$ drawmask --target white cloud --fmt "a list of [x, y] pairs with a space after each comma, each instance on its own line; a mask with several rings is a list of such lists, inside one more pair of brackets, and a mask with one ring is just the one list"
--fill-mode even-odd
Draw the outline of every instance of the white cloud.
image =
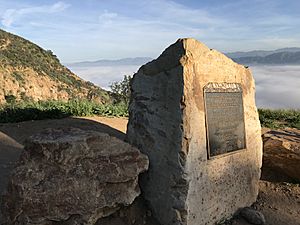
[[[115, 58], [126, 57], [143, 56], [155, 57], [168, 45], [173, 42], [182, 37], [191, 37], [198, 38], [204, 42], [211, 35], [215, 36], [219, 26], [226, 26], [229, 22], [224, 19], [217, 18], [219, 17], [211, 14], [206, 10], [192, 9], [171, 1], [163, 1], [151, 0], [149, 1], [141, 1], [136, 3], [136, 7], [140, 9], [138, 13], [130, 13], [105, 10], [98, 14], [98, 25], [92, 21], [88, 21], [91, 23], [79, 25], [77, 29], [82, 29], [81, 34], [81, 38], [86, 40], [80, 42], [84, 45], [88, 39], [88, 43], [106, 43], [101, 46], [106, 54], [101, 57]], [[99, 46], [95, 44], [93, 48], [89, 53], [93, 52]], [[87, 49], [87, 46], [80, 47]], [[109, 47], [111, 49], [103, 49]], [[88, 35], [90, 37], [83, 37]], [[89, 57], [88, 60], [93, 58]], [[118, 55], [115, 55], [117, 51]]]
[[[206, 1], [191, 4], [183, 1], [177, 2], [169, 0], [149, 0], [145, 1], [129, 0], [100, 1], [96, 0], [80, 1], [73, 4], [72, 8], [62, 13], [51, 16], [52, 13], [62, 11], [69, 7], [68, 3], [73, 1], [59, 0], [54, 4], [45, 5], [34, 7], [28, 7], [29, 0], [24, 0], [22, 4], [12, 1], [0, 0], [0, 16], [5, 29], [22, 36], [48, 49], [52, 49], [63, 62], [70, 62], [108, 58], [111, 59], [140, 56], [156, 57], [168, 46], [181, 37], [193, 37], [203, 42], [208, 46], [223, 52], [262, 49], [268, 50], [292, 46], [300, 46], [300, 34], [296, 31], [300, 24], [300, 19], [293, 13], [279, 13], [280, 6], [272, 1], [253, 0], [254, 4], [245, 0], [241, 0], [237, 2], [227, 1], [217, 4], [211, 4]], [[297, 8], [295, 4], [293, 8]]]
[[58, 12], [63, 11], [69, 7], [70, 7], [70, 4], [68, 4], [64, 2], [60, 2], [62, 1], [58, 2], [54, 4], [51, 6], [51, 10], [49, 10], [53, 13], [54, 13]]
[[126, 65], [108, 66], [86, 67], [74, 66], [70, 65], [69, 68], [83, 79], [90, 81], [104, 89], [108, 90], [110, 89], [109, 87], [112, 82], [122, 80], [124, 75], [132, 75], [137, 71], [140, 66], [136, 65]]
[[269, 108], [296, 108], [300, 109], [300, 75], [300, 66], [253, 66], [252, 69], [253, 75], [256, 81], [256, 95], [257, 103], [258, 107]]
[[24, 16], [34, 14], [48, 14], [55, 13], [63, 11], [69, 7], [70, 5], [66, 3], [62, 2], [57, 2], [52, 5], [35, 6], [31, 7], [16, 9], [7, 9], [3, 14], [1, 22], [3, 26], [7, 27], [11, 27], [14, 22], [20, 19]]
[[142, 31], [143, 34], [145, 30], [149, 32], [146, 33], [155, 32], [159, 27], [159, 31], [164, 30], [173, 31], [177, 32], [180, 30], [187, 31], [197, 31], [202, 30], [202, 27], [205, 27], [206, 31], [213, 31], [215, 27], [229, 25], [229, 21], [223, 18], [221, 20], [218, 16], [210, 14], [207, 10], [189, 8], [177, 3], [172, 1], [162, 0], [152, 0], [148, 1], [142, 1], [138, 3], [136, 7], [140, 7], [140, 13], [143, 15], [138, 17], [135, 15], [124, 15], [113, 12], [106, 10], [101, 14], [99, 15], [99, 19], [100, 23], [110, 23], [111, 26], [109, 28], [113, 29], [116, 28], [131, 31], [127, 29], [132, 27], [136, 30], [140, 27]]
[[16, 10], [14, 9], [7, 9], [4, 13], [4, 15], [2, 17], [2, 22], [1, 20], [2, 24], [6, 27], [8, 27], [13, 23], [15, 16]]
[[110, 12], [107, 10], [105, 10], [104, 13], [103, 13], [99, 16], [99, 20], [100, 24], [102, 24], [104, 26], [108, 26], [112, 24], [114, 19], [115, 19], [119, 16], [118, 15], [117, 13]]

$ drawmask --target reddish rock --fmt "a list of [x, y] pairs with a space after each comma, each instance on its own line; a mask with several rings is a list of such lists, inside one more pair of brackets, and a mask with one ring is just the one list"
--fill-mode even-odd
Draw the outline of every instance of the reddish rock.
[[300, 181], [300, 131], [296, 129], [285, 129], [283, 130], [278, 130], [276, 131], [272, 130], [267, 132], [263, 135], [264, 147], [264, 154], [263, 152], [264, 160], [264, 167], [272, 169], [276, 171], [281, 174], [285, 175], [295, 180]]

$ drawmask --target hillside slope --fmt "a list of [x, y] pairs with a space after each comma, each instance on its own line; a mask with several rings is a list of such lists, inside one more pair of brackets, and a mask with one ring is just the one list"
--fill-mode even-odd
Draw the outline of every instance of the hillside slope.
[[0, 103], [3, 103], [14, 100], [65, 100], [77, 98], [86, 99], [104, 103], [109, 101], [109, 96], [107, 92], [89, 82], [84, 81], [61, 64], [56, 56], [49, 50], [45, 50], [33, 43], [20, 37], [4, 31], [0, 29]]

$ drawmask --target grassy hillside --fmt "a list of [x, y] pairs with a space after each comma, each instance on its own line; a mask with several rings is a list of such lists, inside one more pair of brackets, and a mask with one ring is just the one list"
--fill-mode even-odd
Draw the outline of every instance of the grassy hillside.
[[67, 100], [76, 98], [92, 100], [97, 102], [104, 103], [110, 101], [108, 93], [90, 82], [86, 82], [77, 76], [61, 64], [56, 56], [49, 50], [45, 50], [33, 43], [21, 37], [11, 34], [0, 29], [0, 103], [4, 103], [9, 101], [22, 100]]

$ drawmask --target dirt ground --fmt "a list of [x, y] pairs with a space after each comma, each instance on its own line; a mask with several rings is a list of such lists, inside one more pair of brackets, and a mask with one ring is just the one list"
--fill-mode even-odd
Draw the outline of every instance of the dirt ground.
[[[105, 132], [120, 139], [124, 139], [127, 125], [127, 119], [121, 118], [91, 117], [78, 118], [74, 117], [65, 119], [53, 120], [29, 121], [10, 124], [0, 124], [0, 192], [2, 193], [5, 189], [10, 172], [13, 167], [14, 163], [18, 158], [23, 147], [24, 142], [29, 136], [46, 128], [75, 127], [85, 130], [93, 130], [101, 132]], [[291, 183], [289, 180], [283, 177], [277, 177], [275, 171], [268, 171], [263, 169], [262, 179], [260, 183], [260, 191], [257, 202], [252, 206], [261, 211], [266, 217], [267, 225], [300, 225], [300, 185]], [[99, 225], [126, 225], [133, 224], [140, 225], [145, 224], [158, 225], [151, 217], [150, 212], [145, 206], [141, 199], [138, 199], [135, 204], [131, 209], [123, 210], [123, 217], [119, 215], [110, 217], [98, 222]], [[237, 218], [228, 223], [234, 225], [250, 225], [242, 219]], [[140, 215], [131, 215], [137, 212], [135, 208], [139, 209]], [[0, 217], [1, 222], [1, 214]]]

